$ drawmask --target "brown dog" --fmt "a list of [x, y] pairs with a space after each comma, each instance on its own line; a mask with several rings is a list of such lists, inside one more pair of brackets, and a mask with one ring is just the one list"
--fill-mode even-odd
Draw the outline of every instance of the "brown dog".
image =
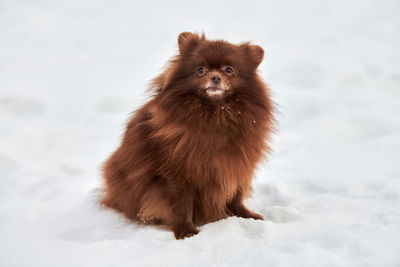
[[196, 34], [185, 32], [178, 37], [179, 54], [172, 59], [164, 72], [153, 81], [154, 96], [134, 114], [127, 127], [121, 145], [105, 164], [104, 168], [105, 188], [104, 204], [121, 212], [131, 219], [142, 223], [162, 224], [173, 231], [177, 239], [188, 237], [198, 233], [196, 225], [218, 220], [234, 215], [245, 218], [264, 219], [260, 216], [244, 207], [243, 200], [250, 194], [252, 177], [257, 164], [269, 149], [267, 142], [272, 129], [273, 117], [273, 106], [269, 96], [268, 89], [256, 72], [264, 53], [261, 47], [247, 43], [236, 45], [220, 40], [212, 41]]

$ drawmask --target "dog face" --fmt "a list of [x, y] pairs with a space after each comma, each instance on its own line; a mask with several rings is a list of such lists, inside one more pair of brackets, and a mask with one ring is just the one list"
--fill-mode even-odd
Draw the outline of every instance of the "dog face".
[[206, 99], [213, 100], [222, 100], [238, 91], [246, 89], [256, 78], [256, 71], [263, 58], [264, 51], [261, 47], [247, 43], [236, 45], [220, 40], [212, 41], [205, 39], [204, 35], [200, 36], [192, 33], [184, 32], [179, 35], [178, 39], [179, 55], [174, 63], [174, 74], [170, 77], [171, 87], [177, 88], [182, 92], [194, 94]]

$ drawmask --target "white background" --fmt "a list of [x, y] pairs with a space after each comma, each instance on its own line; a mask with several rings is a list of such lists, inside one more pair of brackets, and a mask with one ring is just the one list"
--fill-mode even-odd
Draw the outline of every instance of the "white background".
[[[355, 1], [194, 1], [27, 1], [0, 0], [0, 266], [291, 266], [400, 266], [400, 34], [400, 2], [375, 0]], [[203, 226], [196, 237], [176, 242], [171, 232], [151, 227], [138, 227], [112, 211], [100, 208], [97, 203], [102, 181], [99, 167], [118, 144], [130, 112], [139, 107], [147, 98], [145, 91], [149, 82], [176, 51], [176, 36], [183, 31], [204, 31], [209, 38], [221, 38], [234, 42], [250, 41], [263, 47], [267, 53], [259, 71], [269, 85], [279, 109], [277, 133], [273, 143], [274, 153], [268, 162], [260, 166], [255, 181], [253, 198], [247, 204], [265, 217], [265, 221], [246, 220], [234, 217]]]

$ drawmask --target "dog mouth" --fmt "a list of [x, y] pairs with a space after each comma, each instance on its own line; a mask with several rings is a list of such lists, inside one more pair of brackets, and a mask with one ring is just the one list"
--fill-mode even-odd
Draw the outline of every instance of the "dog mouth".
[[223, 89], [223, 88], [216, 86], [210, 86], [205, 89], [205, 93], [209, 96], [219, 96], [224, 94], [226, 90]]

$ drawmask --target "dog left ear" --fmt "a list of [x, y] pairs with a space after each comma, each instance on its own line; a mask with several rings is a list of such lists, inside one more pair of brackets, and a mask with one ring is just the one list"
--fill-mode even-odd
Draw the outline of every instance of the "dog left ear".
[[250, 60], [253, 63], [257, 69], [258, 65], [259, 66], [263, 59], [264, 55], [264, 51], [260, 46], [256, 45], [252, 45], [248, 43], [245, 43], [240, 45], [240, 46], [244, 51], [245, 55], [246, 53]]
[[249, 45], [250, 53], [251, 56], [253, 60], [257, 67], [259, 66], [263, 59], [264, 55], [264, 51], [260, 46], [256, 45]]
[[181, 55], [188, 51], [190, 51], [196, 46], [197, 46], [200, 41], [200, 38], [198, 34], [196, 34], [189, 32], [183, 32], [179, 35], [178, 39], [178, 43], [179, 51]]

